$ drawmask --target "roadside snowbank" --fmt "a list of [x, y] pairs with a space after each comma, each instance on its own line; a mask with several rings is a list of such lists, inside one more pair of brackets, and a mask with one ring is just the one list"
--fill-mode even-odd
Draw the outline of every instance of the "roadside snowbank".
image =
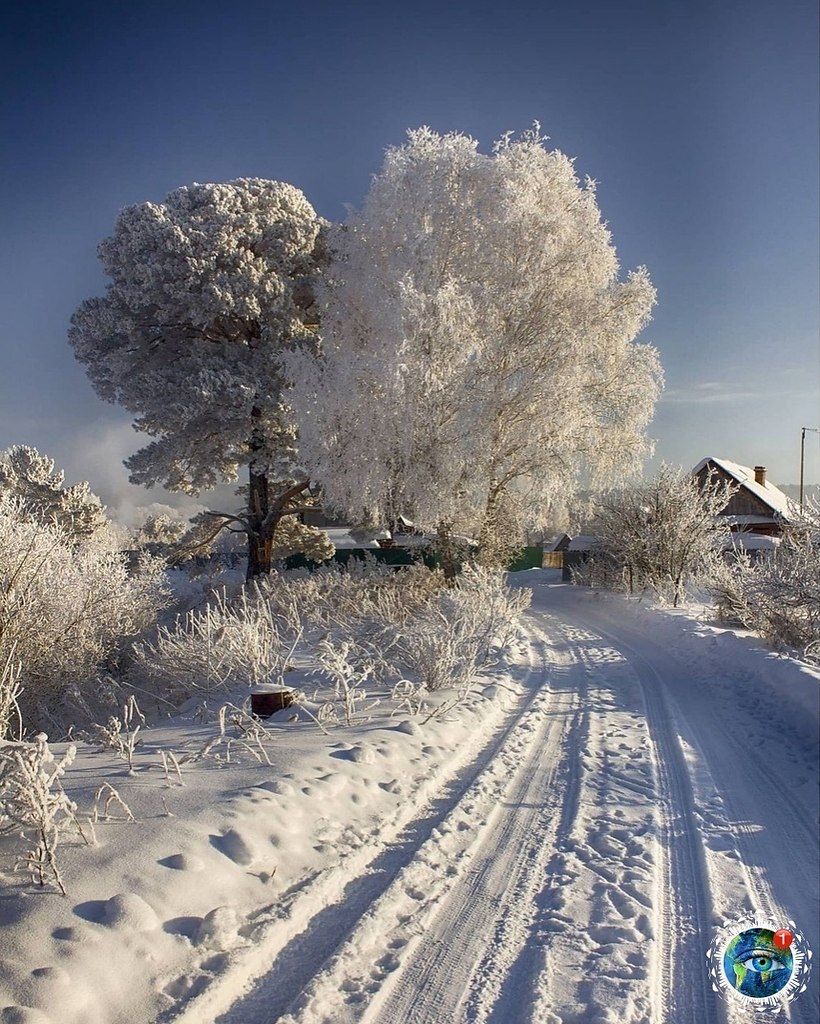
[[[273, 956], [271, 941], [280, 942], [371, 859], [416, 809], [434, 796], [442, 781], [481, 745], [502, 719], [519, 689], [507, 667], [485, 674], [465, 700], [443, 717], [411, 716], [385, 692], [378, 707], [349, 727], [332, 727], [327, 736], [299, 709], [282, 712], [267, 721], [265, 746], [270, 766], [235, 741], [227, 764], [225, 745], [165, 773], [161, 752], [199, 754], [219, 732], [215, 723], [197, 724], [189, 714], [142, 732], [132, 772], [112, 751], [99, 752], [83, 744], [62, 782], [83, 815], [97, 805], [96, 845], [88, 847], [68, 833], [57, 850], [69, 897], [31, 885], [13, 869], [15, 840], [0, 843], [0, 1022], [12, 1024], [137, 1024], [163, 1018], [204, 992], [215, 975], [225, 976], [235, 959], [243, 963], [236, 975], [237, 994]], [[94, 798], [103, 783], [114, 787], [136, 820], [131, 822], [116, 799], [104, 810], [109, 790]], [[54, 754], [60, 757], [67, 745], [54, 744]], [[240, 704], [242, 693], [225, 695]]]

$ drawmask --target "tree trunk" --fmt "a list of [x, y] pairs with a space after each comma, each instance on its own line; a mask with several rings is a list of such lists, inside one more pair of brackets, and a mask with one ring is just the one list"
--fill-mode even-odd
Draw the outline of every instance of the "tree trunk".
[[[495, 519], [500, 495], [500, 488], [496, 481], [492, 481], [485, 506], [484, 513], [479, 532], [478, 541], [480, 559], [483, 553], [492, 559], [492, 554], [496, 541]], [[483, 559], [481, 564], [487, 564]]]
[[259, 472], [254, 468], [255, 456], [265, 447], [257, 424], [261, 417], [261, 411], [255, 405], [251, 413], [253, 425], [250, 443], [250, 450], [248, 508], [248, 553], [246, 581], [249, 582], [259, 576], [269, 574], [271, 570], [272, 541], [276, 523], [268, 523], [268, 517], [270, 501], [268, 471]]
[[450, 524], [440, 523], [437, 528], [437, 539], [436, 546], [441, 559], [441, 565], [445, 581], [448, 586], [452, 586], [457, 576], [459, 567], [456, 555], [455, 546], [450, 533]]
[[258, 474], [251, 470], [249, 474], [248, 554], [246, 580], [249, 582], [256, 577], [269, 574], [271, 570], [271, 557], [275, 524], [270, 524], [267, 520], [269, 509], [269, 488], [267, 474]]

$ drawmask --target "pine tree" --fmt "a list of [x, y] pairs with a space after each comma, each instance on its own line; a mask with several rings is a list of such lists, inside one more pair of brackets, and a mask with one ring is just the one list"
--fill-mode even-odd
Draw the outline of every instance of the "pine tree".
[[286, 398], [280, 358], [285, 350], [314, 349], [316, 326], [313, 295], [321, 222], [302, 192], [289, 184], [259, 179], [240, 179], [224, 184], [196, 184], [171, 191], [163, 204], [145, 203], [128, 207], [119, 214], [112, 236], [101, 243], [98, 253], [110, 281], [105, 297], [84, 301], [71, 320], [70, 341], [100, 397], [122, 405], [135, 415], [135, 426], [155, 439], [126, 462], [133, 482], [164, 487], [196, 495], [220, 482], [235, 480], [242, 466], [247, 470], [247, 507], [237, 514], [214, 513], [214, 530], [229, 525], [248, 533], [248, 578], [269, 571], [277, 523], [310, 504], [309, 483], [296, 462], [296, 430]]

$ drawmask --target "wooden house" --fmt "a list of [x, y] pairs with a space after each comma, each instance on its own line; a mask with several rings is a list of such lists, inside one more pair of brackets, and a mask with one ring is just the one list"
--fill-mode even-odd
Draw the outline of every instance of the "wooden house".
[[702, 487], [713, 473], [719, 480], [728, 482], [736, 488], [721, 515], [728, 520], [732, 531], [772, 537], [780, 537], [784, 525], [794, 521], [796, 505], [778, 488], [768, 481], [766, 467], [758, 465], [752, 469], [722, 458], [706, 457], [693, 468], [692, 473]]

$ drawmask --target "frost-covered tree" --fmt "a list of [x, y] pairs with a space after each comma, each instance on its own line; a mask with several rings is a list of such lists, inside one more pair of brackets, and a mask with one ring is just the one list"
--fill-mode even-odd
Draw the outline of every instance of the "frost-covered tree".
[[296, 430], [285, 399], [280, 359], [284, 350], [312, 349], [315, 344], [314, 279], [317, 269], [320, 221], [303, 193], [289, 184], [259, 179], [240, 179], [224, 184], [196, 184], [171, 191], [164, 202], [129, 206], [119, 214], [112, 236], [101, 243], [98, 253], [110, 281], [105, 297], [85, 301], [71, 319], [70, 341], [99, 395], [133, 412], [136, 427], [156, 439], [126, 461], [132, 482], [165, 487], [195, 495], [223, 481], [235, 481], [242, 466], [248, 468], [247, 507], [240, 515], [214, 514], [215, 528], [227, 524], [248, 533], [248, 578], [268, 571], [276, 527], [284, 515], [297, 514], [306, 503], [309, 483], [295, 464]]
[[287, 360], [300, 431], [300, 452], [321, 485], [326, 502], [362, 521], [388, 522], [403, 512], [424, 528], [479, 535], [485, 555], [504, 548], [506, 540], [546, 521], [558, 497], [564, 502], [583, 472], [596, 479], [638, 466], [650, 447], [644, 433], [660, 389], [661, 371], [655, 350], [633, 341], [648, 320], [656, 295], [644, 268], [621, 280], [611, 237], [599, 214], [593, 182], [580, 183], [567, 156], [547, 149], [537, 127], [517, 139], [502, 137], [489, 156], [478, 152], [476, 140], [457, 133], [441, 136], [426, 128], [410, 132], [406, 145], [390, 149], [362, 207], [328, 235], [333, 258], [322, 293], [322, 355], [318, 361], [297, 352]]
[[590, 582], [623, 588], [630, 593], [648, 590], [678, 605], [690, 584], [705, 583], [710, 579], [716, 560], [729, 542], [729, 526], [721, 514], [731, 496], [732, 487], [714, 477], [700, 487], [697, 480], [679, 469], [663, 464], [652, 480], [612, 491], [600, 496], [594, 506], [594, 517], [590, 529], [601, 541], [589, 571]]
[[171, 557], [190, 528], [189, 520], [181, 516], [173, 514], [173, 510], [169, 512], [154, 512], [147, 515], [143, 523], [134, 533], [134, 542], [137, 548], [167, 559]]
[[38, 520], [58, 526], [67, 536], [79, 540], [89, 537], [106, 526], [108, 522], [103, 505], [98, 497], [92, 493], [87, 482], [82, 482], [66, 487], [64, 483], [64, 472], [56, 469], [54, 460], [28, 445], [15, 445], [0, 454], [0, 496], [18, 499], [28, 515]]

